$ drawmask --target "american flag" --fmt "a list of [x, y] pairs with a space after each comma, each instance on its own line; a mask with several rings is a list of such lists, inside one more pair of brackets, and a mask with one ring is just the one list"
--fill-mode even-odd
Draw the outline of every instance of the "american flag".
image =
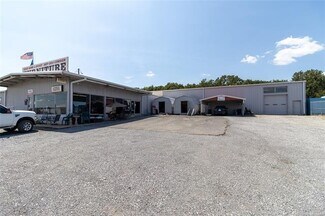
[[26, 53], [20, 57], [21, 59], [26, 60], [33, 59], [33, 52], [28, 52]]

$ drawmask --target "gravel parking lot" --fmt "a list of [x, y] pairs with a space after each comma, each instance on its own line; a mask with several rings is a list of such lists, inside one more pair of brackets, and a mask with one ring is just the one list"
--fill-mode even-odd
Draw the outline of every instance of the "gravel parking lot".
[[325, 215], [325, 119], [320, 117], [296, 116], [267, 116], [247, 117], [161, 116], [141, 119], [136, 121], [113, 123], [103, 123], [87, 126], [55, 130], [40, 130], [29, 134], [9, 133], [0, 130], [0, 215]]

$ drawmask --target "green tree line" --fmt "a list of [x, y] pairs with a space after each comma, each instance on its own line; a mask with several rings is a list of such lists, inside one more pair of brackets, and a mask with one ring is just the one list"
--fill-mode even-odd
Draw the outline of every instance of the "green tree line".
[[[268, 81], [262, 80], [242, 79], [235, 75], [223, 75], [215, 79], [203, 79], [198, 83], [187, 84], [185, 85], [174, 82], [169, 82], [165, 85], [144, 87], [143, 90], [151, 91], [166, 90], [180, 89], [189, 88], [212, 87], [220, 86], [241, 85], [254, 84], [269, 83], [282, 82], [286, 82], [289, 80], [272, 80]], [[299, 81], [306, 80], [306, 93], [307, 97], [320, 97], [325, 95], [325, 76], [323, 71], [311, 69], [311, 70], [295, 72], [292, 77], [292, 81]]]

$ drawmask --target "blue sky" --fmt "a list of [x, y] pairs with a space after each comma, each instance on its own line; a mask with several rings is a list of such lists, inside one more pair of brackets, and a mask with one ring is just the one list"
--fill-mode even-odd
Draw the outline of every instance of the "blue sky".
[[29, 65], [30, 61], [20, 60], [20, 56], [29, 51], [34, 51], [35, 64], [67, 56], [70, 61], [69, 71], [76, 72], [79, 67], [83, 74], [126, 85], [137, 87], [153, 85], [163, 85], [168, 82], [189, 83], [197, 83], [204, 78], [214, 79], [222, 75], [237, 75], [245, 79], [290, 79], [295, 71], [306, 70], [311, 68], [325, 70], [325, 1], [166, 1], [38, 1], [18, 1], [0, 0], [1, 41], [0, 54], [0, 76], [15, 72], [21, 72], [21, 68]]

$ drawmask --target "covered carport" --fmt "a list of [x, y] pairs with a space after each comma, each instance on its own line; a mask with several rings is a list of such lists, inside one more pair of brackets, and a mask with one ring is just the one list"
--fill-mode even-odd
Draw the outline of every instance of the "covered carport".
[[245, 106], [245, 102], [246, 98], [236, 97], [237, 96], [221, 95], [216, 95], [214, 96], [208, 97], [200, 100], [201, 112], [203, 114], [214, 114], [214, 110], [216, 106], [225, 106], [228, 110], [228, 115], [242, 115], [244, 114]]

